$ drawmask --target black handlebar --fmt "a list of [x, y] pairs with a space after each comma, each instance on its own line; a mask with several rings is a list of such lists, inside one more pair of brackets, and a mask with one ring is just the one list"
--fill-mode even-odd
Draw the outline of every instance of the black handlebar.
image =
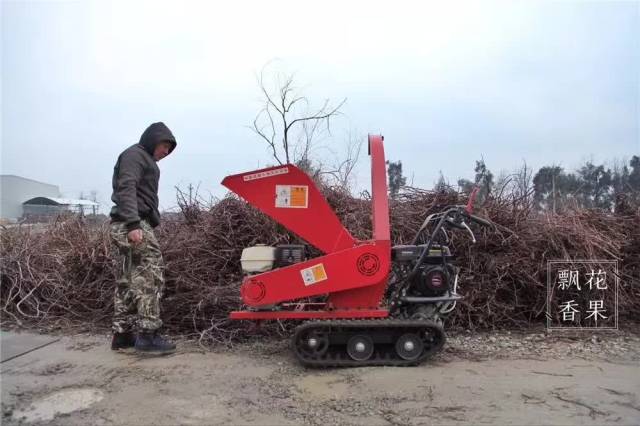
[[492, 225], [492, 223], [485, 219], [474, 215], [469, 215], [469, 218], [479, 224], [484, 226], [491, 227]]
[[449, 206], [442, 212], [436, 215], [433, 219], [427, 218], [418, 231], [411, 244], [417, 244], [422, 233], [427, 227], [427, 223], [431, 220], [436, 220], [437, 224], [431, 235], [430, 241], [433, 237], [446, 227], [456, 228], [462, 230], [469, 230], [464, 224], [464, 220], [468, 220], [484, 226], [491, 227], [493, 226], [491, 222], [478, 216], [468, 213], [464, 206]]
[[449, 218], [445, 221], [449, 226], [454, 227], [458, 229], [465, 230], [467, 229], [462, 225], [461, 224], [456, 222], [454, 219], [450, 218]]
[[[446, 209], [444, 212], [437, 215], [437, 223], [428, 240], [426, 246], [417, 260], [415, 265], [411, 271], [404, 280], [409, 281], [419, 272], [420, 265], [424, 262], [429, 253], [434, 241], [435, 236], [442, 230], [445, 224], [452, 227], [464, 230], [470, 230], [462, 224], [465, 218], [484, 226], [492, 226], [491, 222], [485, 219], [469, 213], [464, 206], [453, 206]], [[426, 228], [429, 218], [427, 218], [415, 236], [412, 244], [417, 244], [422, 231]]]
[[453, 215], [452, 217], [448, 217], [445, 221], [448, 225], [460, 229], [464, 230], [468, 229], [462, 225], [463, 220], [466, 219], [488, 227], [492, 226], [491, 222], [483, 218], [468, 213], [464, 210], [457, 209], [452, 209], [446, 213], [445, 212], [445, 216]]

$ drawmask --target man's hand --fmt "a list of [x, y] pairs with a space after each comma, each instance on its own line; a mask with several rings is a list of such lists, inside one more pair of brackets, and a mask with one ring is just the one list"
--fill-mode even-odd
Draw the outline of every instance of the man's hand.
[[130, 231], [127, 236], [129, 241], [135, 245], [136, 245], [142, 242], [143, 238], [143, 233], [141, 229], [135, 229], [131, 231]]

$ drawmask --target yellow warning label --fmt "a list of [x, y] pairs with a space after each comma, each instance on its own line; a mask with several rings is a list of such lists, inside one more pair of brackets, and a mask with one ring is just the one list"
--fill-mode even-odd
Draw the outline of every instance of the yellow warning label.
[[320, 281], [327, 279], [326, 273], [322, 264], [312, 267], [312, 269], [315, 282]]
[[325, 270], [323, 264], [318, 264], [305, 269], [301, 270], [301, 273], [305, 287], [327, 279], [327, 275]]
[[307, 186], [291, 186], [291, 207], [307, 208]]

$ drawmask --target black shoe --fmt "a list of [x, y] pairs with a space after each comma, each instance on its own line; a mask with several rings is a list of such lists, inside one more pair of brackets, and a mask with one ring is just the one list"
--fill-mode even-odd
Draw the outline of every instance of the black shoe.
[[135, 342], [135, 347], [136, 351], [148, 353], [166, 354], [174, 352], [176, 348], [176, 345], [165, 339], [156, 332], [140, 332]]
[[111, 350], [120, 350], [132, 348], [135, 346], [136, 338], [132, 332], [126, 332], [124, 333], [114, 333], [111, 346]]

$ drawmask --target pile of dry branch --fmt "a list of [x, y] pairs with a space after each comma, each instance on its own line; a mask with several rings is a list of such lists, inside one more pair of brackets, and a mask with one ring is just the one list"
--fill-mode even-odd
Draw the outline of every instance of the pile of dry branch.
[[[620, 268], [620, 322], [640, 322], [640, 212], [622, 217], [598, 211], [580, 210], [554, 215], [534, 213], [524, 201], [506, 200], [488, 200], [478, 213], [492, 220], [497, 228], [477, 232], [478, 242], [473, 248], [466, 237], [453, 240], [463, 274], [460, 292], [466, 297], [449, 320], [448, 326], [468, 328], [520, 328], [545, 321], [547, 259], [618, 259]], [[167, 290], [163, 303], [163, 317], [168, 331], [201, 338], [204, 342], [229, 342], [257, 332], [273, 333], [277, 326], [256, 331], [247, 324], [227, 320], [228, 311], [240, 308], [239, 285], [241, 278], [239, 259], [243, 248], [260, 243], [271, 245], [299, 241], [296, 236], [234, 196], [228, 196], [208, 207], [195, 202], [182, 204], [182, 213], [166, 217], [157, 234], [162, 246], [166, 265]], [[1, 302], [3, 325], [14, 324], [52, 328], [109, 328], [112, 310], [113, 280], [118, 258], [109, 241], [108, 224], [89, 225], [76, 218], [60, 218], [57, 222], [42, 228], [20, 227], [1, 230]], [[453, 192], [436, 192], [408, 189], [391, 202], [392, 239], [395, 244], [409, 243], [427, 213], [438, 211], [447, 205], [464, 203], [467, 199]], [[345, 225], [357, 238], [366, 239], [371, 233], [370, 202], [365, 195], [357, 199], [342, 191], [327, 189], [325, 195]]]

